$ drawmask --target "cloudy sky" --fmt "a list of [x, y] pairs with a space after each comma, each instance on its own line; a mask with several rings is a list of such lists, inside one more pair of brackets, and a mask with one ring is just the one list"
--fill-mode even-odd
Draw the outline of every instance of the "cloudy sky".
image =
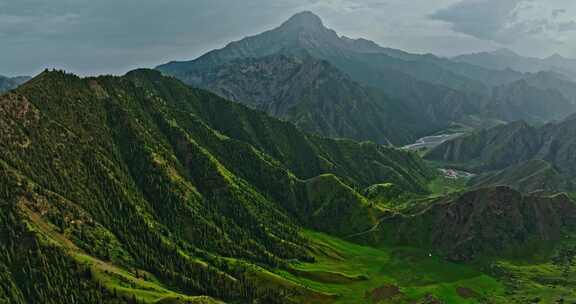
[[85, 75], [109, 73], [120, 74], [137, 67], [152, 67], [171, 60], [192, 59], [211, 49], [224, 46], [227, 42], [251, 35], [276, 26], [293, 14], [303, 10], [311, 10], [323, 18], [327, 26], [346, 36], [368, 38], [382, 45], [420, 53], [433, 53], [446, 56], [505, 47], [524, 55], [544, 57], [556, 53], [576, 58], [576, 1], [572, 0], [0, 0], [0, 75], [32, 75], [46, 68], [54, 67]]

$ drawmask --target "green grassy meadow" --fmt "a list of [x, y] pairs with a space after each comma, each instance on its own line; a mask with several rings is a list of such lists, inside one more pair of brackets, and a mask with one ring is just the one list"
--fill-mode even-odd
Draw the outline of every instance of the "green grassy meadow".
[[[313, 240], [317, 262], [312, 264], [302, 263], [293, 266], [300, 272], [298, 276], [285, 272], [283, 276], [315, 290], [338, 295], [336, 303], [414, 303], [432, 297], [444, 303], [485, 303], [487, 300], [504, 303], [505, 288], [499, 281], [475, 269], [474, 265], [462, 265], [448, 262], [419, 249], [398, 247], [390, 248], [383, 247], [377, 248], [355, 244], [317, 232], [305, 231], [306, 236]], [[378, 289], [384, 290], [375, 302], [372, 296], [378, 293]], [[304, 272], [310, 273], [305, 277]]]

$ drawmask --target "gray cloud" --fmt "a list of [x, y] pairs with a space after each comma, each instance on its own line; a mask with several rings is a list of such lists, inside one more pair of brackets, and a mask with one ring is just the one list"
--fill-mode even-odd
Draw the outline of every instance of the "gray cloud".
[[530, 24], [526, 23], [516, 23], [518, 16], [518, 12], [523, 8], [519, 5], [525, 0], [464, 0], [443, 9], [439, 10], [430, 16], [430, 18], [450, 23], [452, 28], [456, 32], [463, 33], [484, 40], [493, 40], [502, 43], [509, 43], [520, 37], [518, 35], [530, 30]]
[[[575, 26], [566, 17], [574, 14], [572, 9], [566, 13], [547, 11], [546, 16], [551, 19], [556, 15], [554, 23], [545, 18], [523, 18], [523, 11], [530, 9], [525, 2], [517, 0], [281, 0], [72, 0], [0, 0], [0, 38], [2, 42], [0, 53], [0, 75], [34, 74], [44, 68], [58, 67], [80, 74], [123, 73], [136, 67], [150, 67], [172, 60], [190, 60], [212, 49], [221, 47], [231, 41], [275, 27], [293, 14], [303, 10], [311, 10], [320, 15], [328, 26], [347, 36], [368, 38], [386, 46], [424, 53], [429, 52], [446, 55], [497, 48], [500, 43], [509, 43], [519, 36], [518, 49], [529, 50], [537, 54], [548, 52], [553, 38], [566, 44], [565, 49], [572, 51], [573, 37], [568, 36]], [[556, 37], [541, 37], [538, 44], [528, 42], [523, 36], [542, 35], [552, 30], [563, 34]], [[549, 6], [554, 9], [563, 9], [567, 0], [546, 0], [555, 2]], [[452, 30], [436, 20], [442, 20], [451, 24]]]
[[231, 40], [267, 29], [300, 10], [310, 0], [281, 0], [277, 1], [257, 0], [246, 1], [224, 0], [100, 0], [96, 1], [88, 0], [0, 0], [0, 36], [2, 40], [2, 50], [0, 54], [0, 74], [33, 74], [46, 67], [60, 67], [80, 74], [121, 73], [136, 67], [150, 67], [174, 59], [189, 59], [213, 48], [220, 47]]
[[563, 32], [572, 31], [576, 31], [576, 21], [567, 21], [565, 22], [561, 22], [557, 24], [558, 30], [558, 31]]
[[[567, 32], [576, 30], [576, 22], [561, 20], [568, 10], [564, 8], [551, 8], [533, 0], [462, 0], [445, 8], [441, 9], [430, 15], [431, 19], [447, 22], [453, 31], [472, 36], [479, 39], [493, 41], [503, 44], [512, 44], [520, 40], [543, 38], [538, 36], [549, 36], [550, 41], [556, 41], [554, 35], [560, 32]], [[556, 0], [560, 2], [565, 0]]]
[[566, 13], [567, 13], [567, 10], [565, 9], [554, 9], [552, 12], [552, 16], [553, 18], [557, 18]]

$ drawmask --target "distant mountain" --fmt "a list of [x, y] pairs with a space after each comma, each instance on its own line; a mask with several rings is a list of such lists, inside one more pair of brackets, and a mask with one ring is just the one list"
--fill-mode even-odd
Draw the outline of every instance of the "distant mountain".
[[[519, 172], [527, 172], [527, 168], [532, 168], [534, 173], [538, 172], [553, 176], [559, 173], [566, 182], [558, 184], [558, 188], [562, 188], [566, 185], [571, 185], [576, 179], [576, 121], [576, 116], [573, 115], [561, 122], [538, 127], [531, 126], [523, 122], [517, 122], [482, 131], [448, 141], [435, 148], [426, 155], [428, 159], [451, 163], [479, 173], [504, 170], [497, 179], [503, 176], [515, 175]], [[531, 161], [544, 161], [552, 166], [552, 172], [540, 164]], [[556, 176], [553, 180], [559, 181]], [[517, 166], [515, 169], [510, 166]], [[544, 188], [548, 188], [544, 183]]]
[[24, 83], [29, 80], [30, 80], [30, 77], [23, 76], [19, 77], [11, 77], [13, 78], [2, 76], [0, 74], [0, 93], [2, 93], [13, 89]]
[[[279, 53], [299, 52], [305, 50], [315, 57], [327, 60], [354, 77], [353, 70], [360, 68], [349, 65], [357, 65], [361, 67], [366, 64], [373, 64], [372, 68], [385, 72], [400, 72], [418, 80], [424, 81], [457, 89], [467, 89], [480, 92], [485, 89], [484, 80], [491, 82], [499, 79], [503, 82], [520, 79], [521, 74], [513, 72], [503, 72], [484, 69], [473, 65], [461, 64], [429, 55], [419, 55], [380, 46], [373, 42], [365, 39], [354, 39], [339, 36], [334, 30], [326, 28], [318, 16], [310, 12], [303, 12], [295, 15], [275, 29], [231, 43], [221, 49], [212, 51], [193, 61], [172, 62], [158, 67], [162, 72], [173, 75], [186, 80], [186, 72], [193, 70], [198, 71], [240, 58], [257, 58]], [[493, 76], [491, 80], [487, 75]]]
[[189, 71], [207, 69], [236, 59], [249, 58], [258, 58], [284, 52], [307, 50], [316, 50], [326, 55], [331, 54], [336, 55], [348, 51], [366, 53], [377, 53], [380, 49], [376, 44], [366, 40], [357, 40], [346, 38], [340, 38], [335, 31], [326, 28], [319, 17], [310, 12], [304, 12], [295, 15], [275, 29], [228, 44], [225, 48], [212, 51], [193, 61], [173, 62], [157, 67], [163, 72], [182, 77]]
[[448, 162], [463, 165], [470, 169], [481, 171], [503, 169], [511, 165], [515, 165], [529, 160], [533, 158], [541, 147], [543, 143], [540, 137], [540, 130], [522, 121], [518, 121], [488, 129], [483, 129], [478, 132], [447, 141], [433, 149], [425, 157], [429, 159]]
[[186, 76], [195, 86], [207, 89], [227, 99], [240, 102], [279, 118], [292, 122], [302, 130], [334, 138], [351, 138], [359, 140], [369, 140], [384, 144], [392, 143], [399, 144], [409, 143], [427, 131], [407, 122], [415, 120], [404, 106], [398, 101], [388, 97], [378, 91], [362, 86], [326, 61], [316, 59], [307, 54], [295, 55], [278, 54], [259, 58], [238, 59], [222, 65], [208, 71], [197, 72], [191, 71]]
[[531, 77], [508, 84], [499, 86], [493, 88], [491, 98], [484, 107], [483, 112], [489, 117], [493, 117], [505, 121], [513, 121], [522, 120], [532, 123], [543, 123], [553, 121], [560, 121], [576, 111], [576, 105], [574, 102], [576, 84], [547, 76], [541, 73]]
[[565, 58], [560, 55], [556, 54], [546, 58], [525, 57], [507, 49], [501, 49], [491, 52], [484, 52], [457, 56], [451, 59], [458, 62], [463, 62], [491, 69], [498, 69], [507, 68], [521, 72], [536, 73], [543, 71], [552, 71], [564, 74], [572, 78], [576, 77], [576, 59]]
[[564, 95], [565, 98], [569, 100], [572, 104], [576, 104], [576, 83], [569, 78], [559, 73], [551, 72], [537, 72], [539, 73], [532, 74], [523, 79], [527, 84], [533, 87], [538, 88], [542, 90], [550, 90], [559, 92]]
[[[490, 86], [506, 84], [522, 79], [525, 75], [517, 72], [492, 70], [464, 63], [458, 63], [431, 55], [418, 55], [379, 46], [375, 43], [364, 39], [352, 39], [340, 36], [333, 30], [326, 28], [319, 17], [308, 11], [294, 16], [275, 29], [231, 43], [224, 48], [212, 51], [192, 61], [171, 62], [156, 68], [164, 73], [174, 76], [193, 86], [205, 87], [219, 94], [223, 94], [223, 88], [216, 89], [211, 85], [220, 82], [220, 75], [230, 88], [231, 77], [222, 70], [230, 71], [234, 64], [246, 65], [246, 60], [260, 59], [280, 54], [289, 57], [299, 56], [303, 53], [320, 60], [330, 63], [332, 71], [339, 70], [361, 85], [379, 90], [382, 99], [379, 103], [389, 109], [401, 107], [388, 117], [392, 117], [398, 113], [410, 113], [411, 119], [406, 121], [413, 125], [412, 129], [432, 132], [449, 126], [451, 122], [481, 112], [480, 104], [490, 92]], [[345, 92], [330, 105], [325, 93], [326, 86], [305, 86], [301, 83], [296, 91], [287, 95], [298, 97], [304, 89], [308, 92], [306, 99], [320, 98], [323, 107], [315, 111], [318, 121], [312, 122], [312, 129], [326, 125], [326, 134], [353, 135], [355, 139], [374, 139], [374, 121], [382, 115], [376, 114], [362, 125], [351, 125], [344, 127], [350, 130], [331, 131], [344, 128], [322, 120], [326, 117], [347, 122], [351, 119], [332, 114], [347, 112], [364, 111], [357, 100], [366, 99], [362, 96], [353, 96], [354, 91]], [[255, 92], [256, 96], [251, 96], [251, 87], [243, 88], [237, 84], [235, 90], [242, 90], [243, 97], [224, 95], [252, 106], [262, 92]], [[281, 83], [284, 77], [276, 77], [273, 81], [279, 90], [294, 87], [294, 83]], [[397, 133], [398, 127], [384, 133], [387, 138]], [[348, 104], [342, 102], [343, 98], [356, 100], [356, 103]], [[392, 141], [397, 144], [408, 142], [406, 138]], [[350, 87], [348, 78], [338, 77], [347, 81], [342, 87]], [[286, 119], [286, 114], [268, 112]], [[203, 75], [210, 75], [209, 85]], [[354, 89], [365, 93], [368, 89]], [[392, 123], [386, 123], [383, 127], [390, 127]], [[296, 105], [295, 100], [288, 103]], [[296, 79], [286, 78], [292, 82]]]

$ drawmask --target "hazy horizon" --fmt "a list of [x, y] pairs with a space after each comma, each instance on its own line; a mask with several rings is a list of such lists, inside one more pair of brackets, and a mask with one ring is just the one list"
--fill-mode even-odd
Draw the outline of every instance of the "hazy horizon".
[[295, 13], [307, 10], [313, 12], [322, 18], [326, 26], [345, 36], [372, 40], [384, 47], [396, 48], [415, 53], [430, 53], [442, 56], [449, 56], [507, 48], [521, 55], [542, 58], [557, 53], [566, 57], [576, 57], [576, 48], [570, 42], [576, 34], [576, 23], [570, 16], [576, 5], [563, 0], [552, 0], [545, 4], [530, 0], [499, 1], [495, 0], [468, 0], [414, 1], [340, 0], [320, 1], [316, 0], [278, 1], [271, 3], [261, 0], [240, 3], [223, 0], [209, 1], [193, 1], [174, 0], [169, 3], [130, 0], [119, 3], [108, 1], [97, 2], [58, 0], [47, 3], [37, 0], [12, 1], [0, 0], [0, 37], [4, 42], [3, 54], [0, 58], [0, 76], [34, 75], [46, 68], [57, 68], [81, 75], [122, 74], [135, 68], [150, 68], [169, 61], [193, 59], [210, 50], [223, 47], [228, 43], [276, 27]]

